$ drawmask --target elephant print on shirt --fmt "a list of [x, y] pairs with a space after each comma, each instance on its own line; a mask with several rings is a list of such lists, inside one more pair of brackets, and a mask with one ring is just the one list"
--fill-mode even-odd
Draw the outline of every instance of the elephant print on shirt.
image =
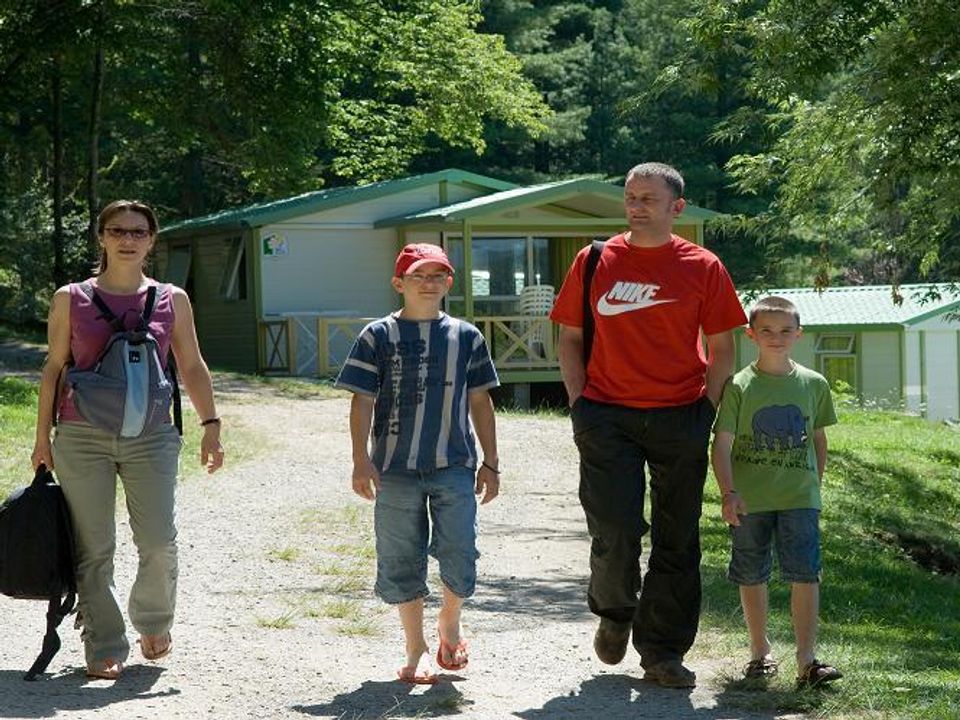
[[806, 420], [800, 408], [795, 405], [772, 405], [761, 408], [754, 413], [752, 423], [755, 450], [782, 450], [797, 449], [805, 447], [807, 439]]

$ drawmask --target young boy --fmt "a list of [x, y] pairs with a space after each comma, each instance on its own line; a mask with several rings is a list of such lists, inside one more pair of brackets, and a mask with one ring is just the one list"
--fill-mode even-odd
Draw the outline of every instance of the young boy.
[[725, 389], [715, 426], [712, 463], [722, 496], [722, 518], [731, 526], [732, 556], [728, 570], [729, 579], [740, 586], [741, 601], [750, 637], [751, 659], [743, 671], [747, 678], [768, 678], [778, 671], [766, 633], [768, 600], [767, 588], [772, 562], [771, 544], [775, 539], [782, 579], [791, 583], [791, 612], [795, 636], [799, 686], [813, 686], [840, 678], [841, 672], [815, 658], [819, 602], [820, 556], [819, 530], [820, 488], [827, 455], [825, 427], [837, 423], [829, 387], [824, 377], [792, 361], [791, 349], [802, 333], [797, 307], [784, 298], [771, 296], [762, 299], [751, 309], [747, 334], [758, 347], [758, 360], [735, 374]]
[[[442, 249], [430, 244], [405, 245], [397, 259], [391, 285], [403, 298], [403, 309], [367, 325], [359, 335], [335, 384], [354, 393], [349, 420], [353, 452], [352, 488], [360, 497], [375, 501], [374, 518], [377, 560], [376, 593], [387, 603], [397, 605], [406, 641], [406, 662], [397, 672], [401, 681], [428, 685], [437, 681], [423, 627], [428, 551], [438, 559], [443, 588], [443, 602], [438, 618], [436, 664], [454, 672], [467, 666], [468, 653], [460, 622], [462, 601], [474, 593], [476, 576], [476, 495], [482, 494], [481, 505], [492, 501], [499, 493], [499, 470], [493, 405], [488, 390], [500, 384], [484, 339], [477, 327], [441, 312], [441, 302], [452, 285], [454, 269]], [[474, 433], [484, 455], [477, 457]]]

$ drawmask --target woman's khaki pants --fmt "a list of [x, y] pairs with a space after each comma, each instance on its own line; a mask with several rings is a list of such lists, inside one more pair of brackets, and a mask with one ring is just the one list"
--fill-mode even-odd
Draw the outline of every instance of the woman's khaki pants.
[[178, 573], [174, 500], [181, 440], [174, 425], [167, 425], [141, 438], [120, 438], [81, 422], [69, 422], [58, 425], [53, 443], [53, 458], [56, 472], [70, 509], [76, 539], [78, 560], [78, 604], [82, 620], [87, 665], [111, 658], [125, 662], [129, 654], [129, 645], [114, 583], [116, 480], [118, 474], [122, 482], [133, 538], [139, 557], [138, 571], [129, 598], [128, 610], [131, 624], [141, 634], [162, 634], [171, 628], [174, 614]]

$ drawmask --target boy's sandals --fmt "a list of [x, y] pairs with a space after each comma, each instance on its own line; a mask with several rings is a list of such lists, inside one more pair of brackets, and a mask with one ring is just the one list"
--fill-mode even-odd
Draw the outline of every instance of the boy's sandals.
[[743, 674], [746, 679], [766, 679], [777, 675], [778, 671], [778, 664], [774, 659], [767, 657], [752, 660], [744, 667]]
[[118, 679], [124, 670], [124, 666], [122, 662], [112, 658], [108, 658], [87, 666], [86, 671], [86, 677], [96, 679], [114, 680]]
[[[469, 662], [467, 640], [460, 639], [455, 646], [447, 642], [443, 637], [438, 627], [439, 646], [436, 657], [437, 665], [445, 670], [454, 672], [461, 670], [467, 666]], [[449, 662], [445, 660], [445, 657], [450, 658]]]
[[172, 635], [168, 632], [160, 635], [141, 635], [139, 641], [141, 648], [141, 652], [144, 658], [150, 661], [158, 660], [168, 655], [172, 649]]
[[404, 683], [413, 684], [434, 684], [438, 682], [438, 677], [434, 672], [430, 662], [430, 653], [427, 651], [421, 655], [417, 665], [409, 665], [401, 667], [397, 672], [398, 679]]
[[837, 668], [814, 659], [811, 663], [806, 666], [800, 673], [797, 679], [797, 688], [812, 688], [844, 677]]

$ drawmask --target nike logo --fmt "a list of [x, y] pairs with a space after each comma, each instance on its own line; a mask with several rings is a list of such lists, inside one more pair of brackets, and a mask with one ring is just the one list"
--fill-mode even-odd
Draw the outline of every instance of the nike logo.
[[660, 285], [631, 282], [617, 281], [613, 288], [599, 299], [597, 306], [598, 313], [605, 316], [611, 316], [675, 301], [674, 299], [657, 299], [653, 297], [660, 288]]

